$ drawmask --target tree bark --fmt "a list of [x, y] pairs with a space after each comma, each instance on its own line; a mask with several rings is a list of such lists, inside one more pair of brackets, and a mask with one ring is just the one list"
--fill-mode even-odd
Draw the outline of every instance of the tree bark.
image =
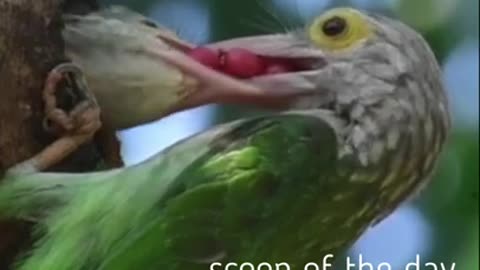
[[[63, 43], [61, 33], [62, 26], [61, 15], [64, 5], [62, 0], [0, 0], [0, 178], [5, 169], [36, 154], [44, 147], [54, 140], [52, 136], [43, 131], [42, 124], [43, 116], [42, 89], [47, 73], [56, 65], [66, 60], [63, 53]], [[6, 269], [22, 251], [29, 248], [31, 241], [29, 224], [11, 220], [5, 221], [0, 221], [0, 269]], [[67, 160], [53, 170], [60, 171], [84, 171], [93, 170], [100, 160], [97, 148], [94, 144], [87, 144], [74, 154]]]

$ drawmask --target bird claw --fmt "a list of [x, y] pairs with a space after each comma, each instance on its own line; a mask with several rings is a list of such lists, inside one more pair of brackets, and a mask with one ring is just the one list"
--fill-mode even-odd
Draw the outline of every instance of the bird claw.
[[[48, 75], [43, 93], [43, 97], [45, 104], [45, 113], [46, 117], [44, 122], [44, 126], [48, 131], [59, 133], [63, 137], [68, 137], [73, 140], [75, 144], [80, 145], [92, 139], [95, 134], [101, 127], [100, 112], [101, 112], [95, 97], [89, 90], [84, 76], [82, 71], [78, 66], [71, 63], [64, 63], [55, 67]], [[77, 102], [69, 112], [58, 107], [57, 98], [55, 94], [59, 87], [58, 86], [63, 79], [66, 83], [64, 88]]]
[[[94, 96], [89, 91], [81, 69], [75, 65], [67, 63], [55, 67], [48, 75], [43, 92], [43, 99], [45, 103], [45, 112], [44, 127], [49, 131], [58, 134], [59, 138], [33, 157], [10, 168], [7, 172], [13, 174], [22, 174], [45, 170], [61, 161], [83, 144], [93, 139], [94, 135], [102, 126], [100, 118], [100, 109]], [[72, 90], [69, 94], [76, 99], [77, 102], [69, 112], [57, 106], [57, 99], [55, 94], [59, 87], [57, 87], [64, 78], [67, 84], [67, 91]]]
[[[65, 63], [57, 66], [50, 72], [46, 80], [45, 87], [43, 91], [43, 97], [45, 104], [45, 114], [46, 116], [43, 122], [44, 129], [51, 133], [56, 133], [71, 132], [79, 127], [78, 118], [83, 114], [94, 115], [86, 112], [95, 108], [99, 110], [97, 102], [93, 94], [88, 89], [86, 81], [80, 68], [72, 63]], [[65, 82], [65, 86], [63, 88], [77, 103], [73, 109], [69, 112], [64, 109], [59, 108], [56, 93], [59, 87], [58, 86], [63, 79]], [[96, 121], [92, 117], [91, 121]]]

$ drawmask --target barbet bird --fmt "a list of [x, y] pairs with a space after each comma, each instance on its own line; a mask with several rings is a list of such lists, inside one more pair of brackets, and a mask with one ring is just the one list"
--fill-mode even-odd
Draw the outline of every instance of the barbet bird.
[[[152, 122], [173, 113], [211, 103], [243, 103], [253, 98], [262, 98], [265, 94], [262, 90], [248, 84], [238, 81], [206, 67], [187, 55], [195, 46], [179, 38], [175, 33], [140, 14], [120, 6], [113, 6], [85, 14], [64, 14], [63, 18], [65, 25], [62, 32], [65, 43], [65, 54], [73, 63], [63, 63], [53, 69], [46, 79], [44, 94], [46, 121], [47, 129], [59, 134], [60, 138], [34, 157], [11, 168], [9, 173], [38, 171], [46, 169], [62, 160], [84, 143], [92, 139], [101, 126], [112, 134], [116, 131]], [[69, 113], [60, 106], [57, 93], [63, 80], [67, 78], [71, 88], [70, 94], [77, 103]], [[119, 152], [119, 147], [115, 142], [101, 141], [101, 147], [111, 147], [113, 151]]]
[[255, 77], [244, 81], [256, 87], [304, 93], [286, 100], [286, 111], [276, 114], [241, 120], [216, 127], [178, 143], [153, 158], [133, 167], [92, 174], [35, 174], [7, 179], [0, 189], [0, 212], [38, 222], [38, 242], [34, 249], [19, 262], [18, 269], [26, 270], [41, 269], [57, 270], [94, 269], [158, 269], [181, 270], [220, 269], [228, 263], [288, 263], [292, 269], [302, 269], [307, 262], [322, 263], [323, 256], [344, 251], [368, 228], [386, 216], [425, 185], [430, 177], [446, 140], [450, 124], [448, 107], [439, 67], [428, 45], [420, 35], [403, 23], [377, 15], [348, 8], [339, 8], [324, 12], [302, 29], [282, 34], [237, 39], [212, 45], [211, 49], [244, 48], [264, 58], [274, 58], [302, 68], [289, 72]]

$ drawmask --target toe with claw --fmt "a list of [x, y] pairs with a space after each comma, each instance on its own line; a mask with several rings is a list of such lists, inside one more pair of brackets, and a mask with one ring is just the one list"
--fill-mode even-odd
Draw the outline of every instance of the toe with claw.
[[[53, 132], [60, 132], [71, 131], [77, 126], [75, 122], [75, 117], [92, 107], [98, 107], [95, 97], [88, 89], [86, 81], [80, 68], [74, 64], [68, 63], [57, 65], [48, 75], [43, 93], [43, 98], [45, 105], [45, 115], [44, 126], [46, 130]], [[65, 95], [75, 104], [73, 108], [67, 108], [60, 108], [56, 93], [61, 88]], [[66, 111], [70, 109], [70, 113]]]
[[[93, 139], [94, 135], [101, 128], [100, 109], [92, 93], [88, 90], [87, 85], [80, 68], [67, 62], [56, 67], [48, 75], [43, 92], [43, 97], [45, 104], [45, 116], [44, 127], [49, 131], [57, 134], [59, 138], [32, 158], [26, 161], [20, 163], [8, 170], [8, 173], [30, 173], [44, 170], [56, 164], [64, 159], [73, 152], [81, 145]], [[60, 108], [58, 105], [56, 92], [60, 90], [66, 91], [76, 103], [71, 110]], [[62, 82], [64, 87], [60, 87]]]

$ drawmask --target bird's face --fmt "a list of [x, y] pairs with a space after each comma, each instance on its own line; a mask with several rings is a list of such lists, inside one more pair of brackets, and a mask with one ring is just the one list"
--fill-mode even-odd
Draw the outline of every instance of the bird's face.
[[[431, 171], [433, 161], [445, 142], [450, 125], [450, 119], [446, 95], [441, 80], [441, 72], [435, 57], [425, 40], [416, 32], [404, 24], [394, 20], [348, 8], [336, 8], [328, 11], [318, 16], [303, 28], [288, 33], [235, 39], [212, 44], [212, 48], [227, 50], [238, 47], [246, 49], [265, 58], [280, 59], [287, 61], [297, 68], [288, 72], [263, 75], [240, 81], [252, 89], [245, 88], [243, 93], [254, 92], [260, 97], [256, 100], [283, 100], [286, 108], [301, 110], [321, 109], [329, 111], [346, 127], [340, 135], [347, 146], [339, 151], [353, 154], [364, 166], [379, 162], [384, 153], [406, 147], [418, 149], [419, 153], [413, 153], [416, 157], [411, 159], [413, 164], [425, 167], [425, 173]], [[423, 164], [416, 158], [426, 160]]]
[[[241, 80], [221, 76], [217, 89], [223, 89], [225, 95], [218, 95], [218, 91], [210, 91], [218, 98], [243, 100], [248, 103], [263, 106], [267, 104], [279, 104], [290, 109], [307, 109], [318, 108], [334, 110], [339, 114], [349, 116], [350, 120], [356, 116], [361, 117], [361, 112], [372, 106], [386, 114], [394, 113], [397, 108], [415, 117], [426, 118], [431, 116], [439, 121], [443, 129], [447, 129], [449, 125], [448, 105], [441, 79], [441, 73], [436, 60], [427, 43], [420, 35], [409, 27], [397, 21], [373, 14], [363, 12], [350, 8], [337, 8], [322, 13], [304, 27], [287, 33], [240, 38], [210, 44], [209, 48], [227, 51], [233, 48], [241, 48], [246, 49], [266, 59], [281, 59], [296, 67], [288, 72], [263, 75]], [[177, 59], [172, 59], [173, 63], [182, 63]], [[212, 72], [207, 70], [204, 74]], [[204, 91], [202, 95], [210, 92]], [[388, 121], [389, 117], [383, 117]]]
[[299, 68], [290, 72], [255, 77], [244, 81], [259, 88], [259, 91], [272, 98], [289, 98], [291, 108], [308, 109], [313, 107], [352, 105], [352, 102], [367, 102], [385, 98], [396, 98], [409, 96], [409, 92], [417, 91], [404, 84], [410, 81], [421, 86], [417, 93], [411, 93], [411, 103], [417, 99], [429, 99], [429, 102], [436, 102], [447, 108], [446, 100], [441, 81], [440, 70], [434, 56], [423, 38], [413, 30], [398, 21], [348, 8], [336, 8], [321, 14], [301, 29], [287, 33], [234, 39], [213, 44], [210, 47], [226, 50], [237, 47], [247, 49], [263, 57], [286, 59]]

